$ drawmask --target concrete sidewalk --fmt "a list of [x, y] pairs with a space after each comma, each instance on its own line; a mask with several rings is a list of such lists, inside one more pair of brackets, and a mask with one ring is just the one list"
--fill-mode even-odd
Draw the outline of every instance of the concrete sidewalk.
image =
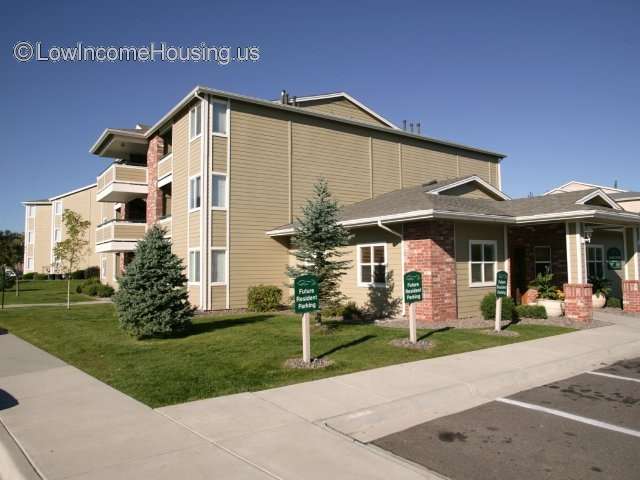
[[640, 320], [632, 317], [606, 317], [613, 325], [538, 340], [372, 370], [259, 392], [234, 395], [161, 408], [155, 411], [11, 335], [0, 335], [0, 388], [17, 403], [0, 402], [0, 420], [18, 442], [40, 474], [48, 479], [143, 478], [205, 478], [354, 479], [358, 478], [388, 479], [439, 478], [431, 473], [354, 440], [367, 441], [534, 386], [553, 381], [617, 360], [640, 355]]

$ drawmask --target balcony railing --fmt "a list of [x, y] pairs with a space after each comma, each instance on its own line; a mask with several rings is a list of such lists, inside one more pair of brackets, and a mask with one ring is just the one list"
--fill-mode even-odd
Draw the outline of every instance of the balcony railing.
[[161, 217], [158, 221], [158, 225], [164, 229], [166, 233], [165, 232], [165, 237], [170, 238], [172, 234], [172, 219], [171, 215], [166, 215], [168, 216]]
[[100, 202], [120, 202], [124, 203], [136, 198], [145, 197], [148, 192], [147, 167], [143, 166], [114, 163], [101, 174], [97, 179], [97, 192], [96, 199]]
[[119, 252], [126, 252], [135, 250], [137, 242], [143, 238], [146, 231], [146, 223], [142, 221], [120, 220], [114, 219], [99, 225], [96, 230], [96, 253]]

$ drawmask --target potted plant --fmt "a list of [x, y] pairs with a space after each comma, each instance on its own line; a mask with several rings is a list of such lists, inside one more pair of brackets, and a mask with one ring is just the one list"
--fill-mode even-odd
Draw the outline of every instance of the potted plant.
[[589, 282], [592, 286], [592, 302], [593, 308], [602, 308], [605, 306], [607, 298], [611, 293], [610, 282], [608, 279], [595, 276], [589, 277]]
[[537, 275], [535, 280], [530, 283], [529, 287], [536, 289], [538, 293], [538, 298], [536, 303], [545, 307], [548, 316], [559, 316], [563, 315], [563, 295], [561, 291], [557, 286], [553, 284], [553, 274], [549, 272], [545, 273], [546, 274], [540, 273]]

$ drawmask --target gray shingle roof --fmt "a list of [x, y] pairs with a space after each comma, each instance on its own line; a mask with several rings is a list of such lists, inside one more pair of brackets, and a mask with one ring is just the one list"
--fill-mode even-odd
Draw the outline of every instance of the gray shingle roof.
[[640, 198], [640, 192], [634, 191], [631, 191], [627, 192], [622, 192], [610, 194], [611, 197], [615, 200], [621, 200], [633, 198]]

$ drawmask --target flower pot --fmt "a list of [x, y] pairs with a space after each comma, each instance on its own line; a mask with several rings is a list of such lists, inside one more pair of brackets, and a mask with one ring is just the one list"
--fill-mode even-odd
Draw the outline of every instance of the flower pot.
[[605, 306], [606, 302], [606, 296], [602, 294], [598, 295], [594, 294], [592, 296], [592, 304], [593, 308], [602, 308]]
[[562, 316], [564, 312], [563, 311], [564, 304], [561, 300], [538, 299], [536, 303], [539, 305], [544, 306], [547, 313], [547, 316], [551, 317], [555, 317]]

